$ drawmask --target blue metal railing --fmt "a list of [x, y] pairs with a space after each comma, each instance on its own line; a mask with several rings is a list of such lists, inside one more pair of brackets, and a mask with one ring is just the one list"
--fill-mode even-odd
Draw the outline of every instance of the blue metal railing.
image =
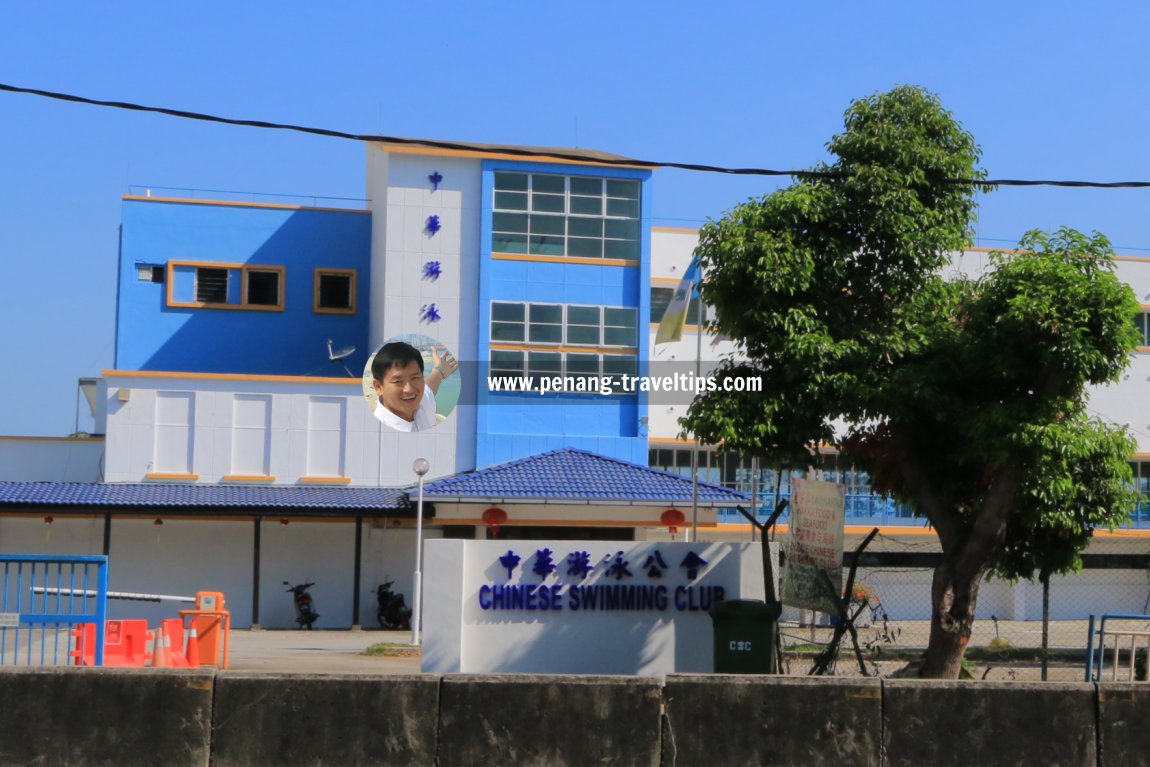
[[[867, 493], [847, 493], [845, 499], [845, 523], [861, 525], [893, 525], [921, 526], [926, 523], [923, 518], [915, 516], [909, 507], [878, 495]], [[1150, 499], [1139, 502], [1132, 514], [1119, 528], [1136, 529], [1150, 528]], [[765, 521], [775, 505], [775, 493], [771, 491], [756, 494], [756, 518]], [[744, 523], [746, 519], [733, 508], [718, 509], [717, 518], [718, 523]], [[789, 507], [778, 520], [782, 524], [789, 524]], [[790, 493], [780, 493], [779, 498], [790, 500]]]
[[71, 657], [72, 629], [82, 623], [95, 623], [95, 665], [103, 665], [107, 608], [108, 557], [100, 555], [48, 555], [12, 554], [0, 556], [3, 577], [0, 595], [0, 665], [66, 665]]
[[[1107, 621], [1132, 620], [1150, 624], [1150, 615], [1132, 614], [1104, 614], [1099, 621], [1096, 615], [1091, 614], [1089, 620], [1085, 682], [1094, 682], [1103, 681], [1102, 672], [1105, 661], [1107, 630]], [[1144, 642], [1149, 633], [1145, 630], [1131, 631], [1118, 629], [1111, 632], [1115, 640], [1113, 651], [1113, 676], [1116, 681], [1119, 662], [1120, 649], [1117, 643], [1120, 637], [1130, 638], [1130, 676], [1134, 677], [1134, 666], [1135, 640], [1141, 638]]]

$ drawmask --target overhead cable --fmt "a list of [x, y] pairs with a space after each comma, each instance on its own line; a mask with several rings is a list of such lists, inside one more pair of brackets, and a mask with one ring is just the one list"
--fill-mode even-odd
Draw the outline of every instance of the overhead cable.
[[[120, 109], [163, 114], [179, 118], [254, 128], [282, 130], [363, 142], [373, 142], [460, 151], [474, 151], [477, 147], [472, 144], [371, 134], [351, 133], [329, 129], [257, 120], [229, 118], [184, 110], [97, 99], [0, 83], [0, 91], [33, 95], [56, 100]], [[692, 171], [741, 175], [788, 177], [803, 179], [829, 179], [842, 178], [842, 174], [827, 171], [783, 170], [748, 167], [728, 167], [695, 163], [655, 161], [621, 157], [589, 157], [585, 154], [548, 149], [500, 146], [491, 150], [506, 155], [581, 162], [591, 161], [595, 164], [650, 168], [673, 168]], [[1038, 186], [1109, 189], [1150, 187], [1150, 181], [1130, 181], [1104, 182], [1072, 180], [988, 179], [953, 178], [941, 179], [941, 183], [960, 185], [1032, 187]]]

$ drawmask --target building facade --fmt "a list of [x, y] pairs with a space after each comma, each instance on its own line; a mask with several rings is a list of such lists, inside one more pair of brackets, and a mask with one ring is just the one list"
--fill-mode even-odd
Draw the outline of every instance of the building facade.
[[[653, 173], [597, 151], [470, 145], [450, 149], [374, 144], [367, 146], [365, 204], [355, 209], [133, 196], [124, 197], [113, 368], [102, 371], [95, 411], [100, 437], [86, 440], [0, 440], [0, 482], [95, 483], [156, 490], [116, 505], [28, 491], [0, 494], [0, 550], [114, 552], [113, 589], [142, 592], [146, 582], [168, 593], [220, 590], [230, 595], [237, 625], [290, 626], [291, 606], [279, 583], [313, 580], [325, 626], [372, 625], [374, 584], [388, 580], [409, 594], [415, 553], [412, 463], [418, 457], [430, 462], [429, 487], [501, 465], [525, 472], [584, 472], [589, 485], [558, 497], [522, 497], [506, 489], [429, 497], [427, 536], [484, 537], [490, 533], [492, 508], [503, 514], [503, 535], [662, 539], [672, 535], [665, 511], [685, 509], [710, 539], [745, 537], [750, 529], [731, 508], [746, 495], [722, 495], [720, 485], [751, 495], [759, 507], [789, 493], [788, 481], [749, 459], [683, 440], [678, 422], [691, 398], [689, 392], [565, 389], [540, 393], [491, 384], [530, 376], [585, 383], [706, 372], [734, 346], [704, 334], [697, 301], [680, 340], [656, 345], [656, 326], [692, 257], [697, 231], [651, 226]], [[451, 407], [432, 430], [394, 433], [376, 419], [368, 360], [381, 343], [394, 339], [428, 342], [461, 362], [450, 392]], [[1150, 259], [1118, 258], [1118, 273], [1138, 294], [1143, 342], [1122, 382], [1091, 393], [1097, 415], [1129, 426], [1139, 441], [1133, 463], [1140, 489], [1150, 496]], [[907, 510], [871, 494], [867, 477], [827, 454], [822, 475], [847, 483], [848, 520], [860, 524], [921, 525]], [[282, 490], [252, 505], [226, 500], [214, 506], [175, 501], [191, 487]], [[302, 490], [376, 491], [379, 497], [317, 515]], [[974, 274], [986, 269], [986, 251], [957, 253], [951, 268]], [[685, 480], [651, 494], [626, 495], [658, 474]], [[572, 450], [595, 460], [537, 460]], [[688, 479], [695, 461], [705, 489], [700, 498]], [[659, 469], [655, 474], [616, 474], [623, 465]], [[625, 486], [622, 498], [603, 491], [603, 483]]]

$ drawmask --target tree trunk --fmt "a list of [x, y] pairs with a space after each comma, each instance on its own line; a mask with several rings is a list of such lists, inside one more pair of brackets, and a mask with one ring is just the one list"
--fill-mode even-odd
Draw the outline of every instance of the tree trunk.
[[1022, 470], [1017, 464], [1008, 464], [990, 478], [988, 491], [977, 513], [966, 521], [961, 509], [948, 506], [944, 500], [933, 494], [912, 460], [904, 460], [904, 473], [911, 471], [910, 479], [920, 506], [937, 531], [943, 551], [943, 560], [935, 570], [932, 586], [932, 611], [930, 639], [919, 674], [924, 678], [957, 679], [961, 673], [963, 657], [971, 636], [979, 587], [992, 562], [1005, 530], [1007, 515], [1022, 480]]
[[935, 570], [932, 587], [932, 615], [929, 643], [920, 672], [921, 678], [957, 679], [961, 671], [964, 654], [972, 632], [978, 590], [986, 567], [962, 568], [956, 564], [957, 557], [946, 557]]

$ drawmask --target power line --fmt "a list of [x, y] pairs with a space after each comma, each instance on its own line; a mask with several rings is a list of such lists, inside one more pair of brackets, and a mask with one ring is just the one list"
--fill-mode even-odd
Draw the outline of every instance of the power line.
[[[291, 131], [314, 135], [364, 142], [376, 142], [450, 150], [473, 151], [476, 145], [425, 139], [416, 139], [375, 134], [360, 134], [321, 128], [257, 120], [229, 118], [197, 112], [123, 102], [94, 99], [75, 95], [0, 83], [0, 90], [89, 105], [136, 111], [164, 114], [173, 117], [238, 126]], [[619, 157], [594, 157], [595, 164], [651, 168], [673, 168], [692, 171], [742, 175], [786, 177], [805, 179], [841, 179], [841, 174], [823, 171], [769, 169], [749, 167], [739, 168], [693, 163], [658, 161]], [[1150, 181], [1129, 181], [1107, 182], [1073, 180], [983, 179], [941, 179], [944, 184], [987, 186], [1089, 188], [1109, 189], [1132, 188], [1150, 188]], [[500, 146], [497, 152], [508, 155], [585, 162], [589, 160], [588, 155], [552, 150]]]

